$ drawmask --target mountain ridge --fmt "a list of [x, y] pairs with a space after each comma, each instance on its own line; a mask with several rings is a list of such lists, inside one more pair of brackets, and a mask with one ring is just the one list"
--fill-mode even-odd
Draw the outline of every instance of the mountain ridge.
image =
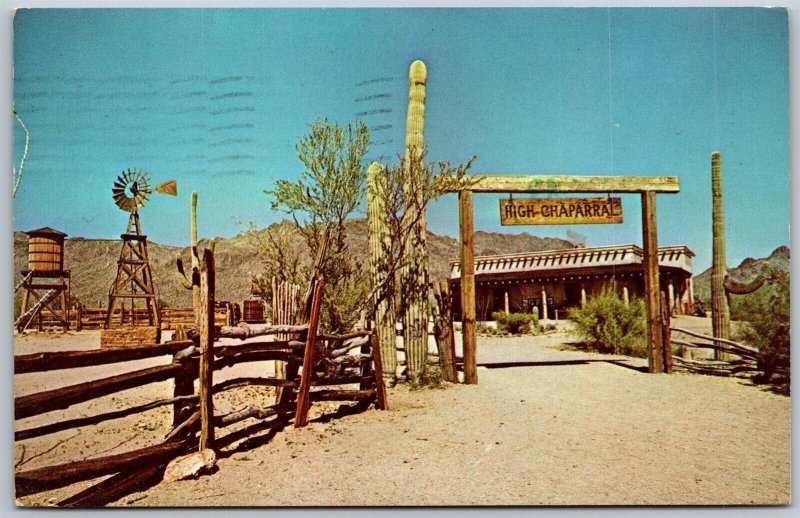
[[[115, 276], [121, 245], [121, 240], [78, 237], [65, 239], [64, 260], [65, 268], [71, 271], [71, 295], [84, 305], [94, 307], [107, 305], [109, 289]], [[217, 275], [217, 300], [230, 300], [240, 302], [250, 295], [253, 277], [263, 270], [256, 244], [270, 230], [276, 231], [281, 227], [291, 231], [293, 223], [283, 220], [251, 233], [245, 232], [226, 238], [214, 238]], [[169, 307], [191, 306], [191, 293], [180, 284], [175, 263], [177, 255], [182, 256], [185, 265], [190, 262], [190, 247], [171, 246], [148, 241], [148, 251], [158, 298]], [[574, 244], [564, 239], [534, 236], [526, 232], [521, 234], [501, 234], [492, 232], [476, 231], [475, 240], [475, 256], [573, 248]], [[459, 242], [454, 238], [427, 231], [430, 273], [432, 279], [448, 278], [450, 270], [449, 262], [460, 258]], [[346, 220], [347, 247], [364, 268], [369, 265], [368, 227], [366, 218]], [[21, 271], [27, 267], [28, 235], [17, 230], [14, 234], [14, 266], [15, 286], [21, 279]], [[302, 237], [296, 231], [292, 235], [292, 247], [302, 242]], [[201, 248], [211, 240], [203, 239], [199, 244]]]

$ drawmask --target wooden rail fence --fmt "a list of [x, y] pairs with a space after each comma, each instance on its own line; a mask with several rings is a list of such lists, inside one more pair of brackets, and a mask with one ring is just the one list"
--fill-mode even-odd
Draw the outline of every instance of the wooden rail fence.
[[[316, 401], [356, 402], [351, 409], [362, 410], [373, 404], [379, 409], [387, 409], [386, 395], [382, 377], [380, 351], [375, 334], [370, 331], [360, 331], [344, 335], [317, 334], [324, 281], [315, 277], [306, 298], [306, 323], [298, 325], [256, 325], [216, 326], [216, 312], [208, 311], [214, 304], [214, 265], [212, 252], [207, 250], [204, 255], [201, 276], [201, 328], [188, 331], [191, 340], [173, 341], [151, 347], [36, 353], [15, 357], [15, 375], [79, 367], [88, 367], [172, 355], [169, 363], [15, 398], [15, 419], [20, 420], [152, 383], [174, 380], [173, 397], [91, 416], [54, 421], [45, 425], [17, 429], [14, 440], [21, 441], [64, 430], [92, 425], [168, 405], [173, 407], [172, 429], [163, 442], [128, 452], [29, 470], [16, 472], [16, 493], [20, 497], [108, 475], [107, 479], [60, 502], [60, 506], [102, 506], [140, 488], [144, 482], [158, 479], [169, 462], [178, 456], [199, 448], [222, 448], [242, 438], [240, 430], [217, 438], [216, 432], [247, 419], [261, 420], [269, 428], [283, 428], [292, 418], [296, 427], [307, 424], [310, 404]], [[253, 385], [283, 387], [283, 399], [262, 407], [255, 403], [242, 410], [223, 415], [214, 414], [213, 395], [239, 387]], [[286, 379], [274, 377], [238, 378], [213, 383], [213, 372], [241, 363], [271, 360], [287, 364]], [[251, 339], [244, 343], [218, 344], [220, 338]], [[280, 334], [298, 339], [273, 340]], [[195, 391], [195, 380], [199, 380], [199, 392]], [[342, 389], [348, 385], [358, 385], [350, 389]]]
[[[80, 307], [70, 311], [70, 322], [75, 322], [75, 331], [102, 329], [106, 320], [107, 308]], [[165, 307], [161, 310], [161, 329], [166, 330], [174, 330], [179, 326], [191, 327], [195, 326], [194, 315], [194, 309], [190, 307]], [[124, 325], [147, 322], [148, 310], [144, 308], [131, 309], [115, 308], [114, 313], [114, 322], [120, 322]], [[215, 325], [235, 324], [239, 320], [229, 321], [234, 314], [229, 303], [215, 307]]]
[[[671, 356], [675, 367], [683, 370], [705, 374], [722, 376], [751, 375], [759, 372], [763, 375], [767, 367], [763, 356], [758, 349], [727, 339], [713, 337], [678, 327], [671, 327], [671, 343], [680, 347], [680, 354]], [[691, 359], [687, 353], [689, 348], [697, 348], [708, 349], [721, 353], [726, 353], [726, 360], [706, 359]], [[676, 338], [672, 333], [678, 333], [688, 336], [690, 339]]]

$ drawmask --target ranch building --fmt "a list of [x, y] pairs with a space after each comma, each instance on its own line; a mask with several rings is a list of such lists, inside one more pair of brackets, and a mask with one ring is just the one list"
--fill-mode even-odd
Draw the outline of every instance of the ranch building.
[[[555, 319], [563, 318], [569, 308], [580, 305], [607, 286], [614, 286], [627, 303], [631, 298], [644, 296], [643, 265], [643, 251], [641, 247], [631, 244], [589, 248], [584, 247], [508, 255], [481, 256], [475, 258], [476, 316], [477, 321], [490, 320], [494, 311], [537, 313], [540, 318]], [[693, 313], [692, 257], [696, 255], [687, 246], [664, 246], [658, 249], [660, 285], [673, 315]], [[461, 261], [451, 261], [450, 287], [453, 294], [454, 319], [461, 320], [460, 286]]]

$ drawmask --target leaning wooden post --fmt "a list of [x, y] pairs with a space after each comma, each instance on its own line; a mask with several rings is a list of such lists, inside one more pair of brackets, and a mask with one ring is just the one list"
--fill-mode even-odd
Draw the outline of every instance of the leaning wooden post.
[[302, 427], [307, 424], [307, 420], [310, 401], [310, 390], [312, 374], [313, 369], [317, 330], [319, 323], [320, 310], [324, 284], [324, 278], [320, 275], [312, 286], [312, 293], [310, 314], [300, 382], [298, 389], [295, 417], [295, 427]]
[[476, 328], [476, 311], [474, 265], [473, 193], [468, 190], [459, 191], [460, 217], [461, 258], [461, 296], [462, 318], [462, 332], [464, 367], [464, 384], [477, 384], [478, 380], [477, 373], [476, 347], [477, 343]]
[[422, 167], [420, 157], [424, 147], [425, 110], [427, 71], [424, 62], [417, 60], [412, 63], [409, 70], [409, 98], [407, 115], [406, 154], [407, 176], [405, 185], [406, 195], [409, 199], [407, 214], [411, 221], [416, 220], [406, 244], [406, 254], [410, 266], [404, 269], [405, 273], [403, 283], [406, 289], [406, 309], [404, 317], [404, 343], [409, 374], [413, 376], [422, 374], [427, 367], [427, 354], [429, 311], [427, 290], [428, 286], [427, 272], [428, 268], [428, 256], [426, 242], [426, 218], [424, 208], [419, 208], [421, 193], [415, 191], [414, 187], [419, 185], [422, 172], [413, 166]]
[[647, 319], [648, 365], [649, 372], [654, 373], [664, 372], [664, 354], [661, 312], [658, 251], [655, 197], [655, 192], [651, 191], [642, 192], [643, 250], [644, 284]]
[[[714, 337], [719, 338], [729, 339], [731, 331], [730, 326], [730, 311], [725, 291], [724, 281], [727, 273], [726, 268], [726, 253], [724, 219], [723, 190], [721, 162], [721, 156], [720, 152], [713, 152], [712, 157], [712, 257], [711, 292], [712, 333]], [[718, 359], [724, 359], [726, 355], [717, 349], [714, 356]]]
[[376, 162], [372, 162], [367, 173], [367, 192], [370, 259], [370, 275], [374, 299], [377, 303], [373, 304], [375, 325], [382, 359], [382, 371], [389, 385], [394, 386], [396, 379], [397, 363], [395, 317], [394, 307], [395, 293], [394, 273], [389, 271], [389, 262], [388, 251], [391, 245], [391, 239], [387, 219], [385, 201], [382, 195], [387, 189], [387, 170]]
[[213, 416], [213, 399], [212, 394], [213, 372], [214, 315], [215, 279], [215, 269], [213, 251], [206, 249], [203, 255], [203, 261], [200, 271], [200, 302], [199, 321], [200, 349], [199, 372], [199, 397], [201, 426], [200, 449], [213, 448], [214, 439]]

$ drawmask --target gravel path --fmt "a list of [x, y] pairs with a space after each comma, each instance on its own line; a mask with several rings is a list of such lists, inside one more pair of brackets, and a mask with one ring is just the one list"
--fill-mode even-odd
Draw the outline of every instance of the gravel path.
[[[790, 398], [772, 394], [741, 380], [685, 374], [649, 375], [604, 362], [593, 361], [579, 364], [479, 369], [479, 385], [411, 391], [401, 386], [389, 390], [389, 411], [370, 411], [325, 422], [313, 422], [305, 429], [286, 428], [265, 445], [234, 453], [222, 453], [216, 473], [193, 480], [159, 484], [145, 492], [130, 495], [113, 504], [121, 506], [450, 505], [737, 504], [783, 504], [790, 500]], [[105, 424], [16, 443], [17, 461], [25, 445], [25, 469], [86, 457], [152, 444], [169, 429], [169, 408]], [[479, 339], [479, 362], [512, 358], [553, 359], [588, 358], [588, 354], [564, 349], [565, 334], [540, 337]], [[251, 388], [216, 403], [219, 411], [230, 410], [270, 394]], [[77, 491], [79, 486], [22, 498], [24, 505], [46, 505]], [[166, 397], [172, 391], [167, 382], [132, 391], [143, 397]], [[17, 350], [34, 347], [26, 336], [15, 345]], [[92, 404], [130, 404], [123, 392], [112, 402]], [[18, 382], [17, 394], [28, 390], [33, 381]], [[97, 412], [88, 405], [68, 412]], [[51, 452], [31, 459], [55, 445]]]

